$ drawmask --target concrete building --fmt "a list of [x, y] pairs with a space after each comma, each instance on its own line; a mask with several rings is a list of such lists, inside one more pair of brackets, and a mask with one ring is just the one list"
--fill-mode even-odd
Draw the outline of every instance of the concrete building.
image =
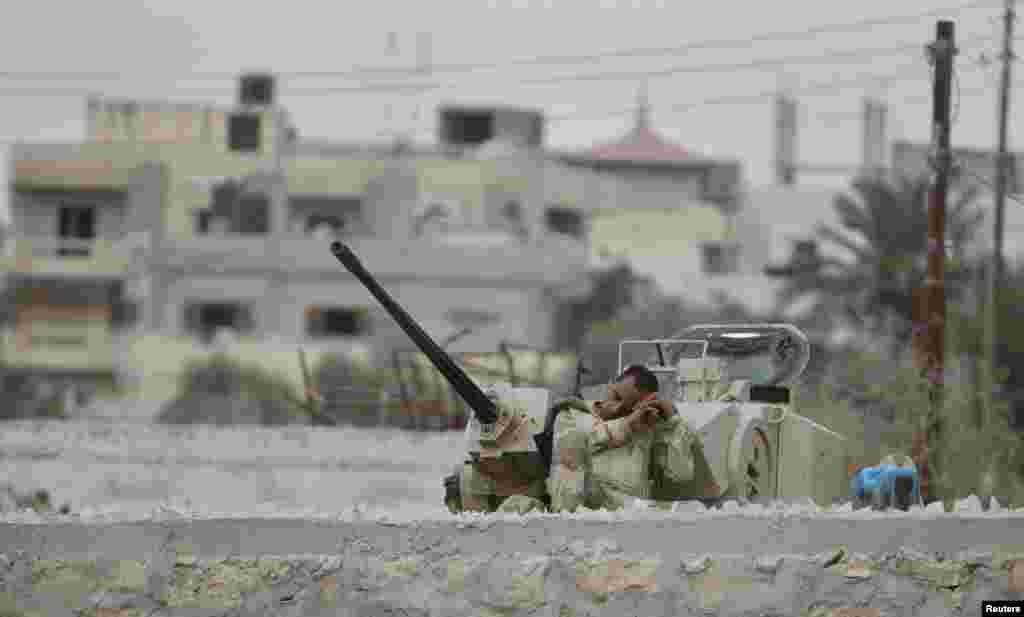
[[11, 154], [11, 229], [4, 260], [14, 312], [2, 336], [8, 376], [89, 383], [115, 379], [146, 400], [163, 401], [172, 395], [184, 360], [208, 354], [221, 330], [232, 331], [234, 351], [298, 379], [297, 347], [314, 352], [384, 353], [409, 341], [370, 295], [328, 252], [330, 239], [341, 236], [430, 334], [439, 340], [467, 325], [479, 328], [457, 344], [466, 350], [493, 350], [502, 339], [543, 347], [550, 341], [555, 312], [560, 303], [585, 290], [589, 229], [581, 173], [544, 152], [542, 116], [528, 110], [443, 108], [441, 115], [441, 146], [421, 149], [405, 145], [367, 146], [321, 143], [298, 138], [284, 109], [274, 101], [273, 80], [257, 75], [242, 78], [238, 105], [229, 109], [132, 101], [89, 101], [89, 137], [80, 144], [19, 144]]
[[594, 191], [603, 198], [588, 201], [596, 205], [591, 218], [591, 243], [596, 254], [627, 258], [636, 270], [655, 279], [665, 293], [682, 296], [697, 304], [710, 303], [715, 293], [745, 287], [740, 280], [759, 275], [759, 270], [745, 271], [740, 257], [742, 248], [737, 236], [736, 218], [743, 205], [742, 169], [738, 162], [705, 157], [665, 138], [652, 128], [646, 95], [639, 96], [633, 127], [627, 134], [609, 143], [598, 144], [584, 152], [562, 156], [562, 160], [573, 166], [593, 173]]

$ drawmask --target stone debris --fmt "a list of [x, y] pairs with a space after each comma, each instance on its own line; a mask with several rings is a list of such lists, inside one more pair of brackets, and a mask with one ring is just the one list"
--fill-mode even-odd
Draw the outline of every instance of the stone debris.
[[775, 574], [779, 569], [783, 561], [783, 557], [779, 555], [773, 555], [769, 556], [763, 556], [756, 559], [755, 564], [755, 569], [759, 572], [766, 574]]
[[980, 498], [972, 494], [965, 498], [957, 501], [954, 511], [964, 513], [979, 514], [984, 511]]
[[40, 524], [59, 521], [71, 521], [83, 523], [134, 522], [166, 522], [196, 520], [242, 519], [324, 520], [357, 522], [372, 521], [384, 526], [414, 526], [418, 524], [442, 522], [452, 524], [459, 529], [479, 529], [485, 531], [498, 523], [527, 525], [534, 521], [566, 519], [613, 524], [644, 520], [686, 520], [708, 518], [768, 518], [778, 521], [814, 518], [861, 520], [883, 518], [931, 519], [937, 516], [980, 518], [1024, 518], [1024, 508], [1010, 509], [1002, 507], [993, 497], [987, 510], [978, 497], [973, 495], [956, 502], [952, 512], [946, 512], [941, 501], [932, 502], [923, 508], [915, 505], [905, 512], [897, 509], [875, 510], [869, 507], [857, 509], [849, 502], [823, 509], [810, 502], [777, 503], [768, 505], [753, 503], [742, 505], [735, 501], [727, 501], [719, 508], [708, 508], [696, 501], [674, 503], [671, 508], [615, 511], [581, 509], [573, 513], [529, 512], [525, 514], [507, 513], [487, 515], [476, 513], [452, 515], [445, 507], [369, 508], [362, 503], [342, 512], [324, 512], [309, 508], [287, 509], [270, 502], [248, 512], [211, 512], [186, 501], [166, 502], [148, 510], [129, 506], [84, 507], [70, 514], [24, 510], [12, 512], [0, 512], [0, 523]]
[[687, 575], [697, 575], [702, 573], [709, 569], [713, 561], [711, 555], [703, 555], [699, 557], [683, 560], [682, 567], [684, 571]]

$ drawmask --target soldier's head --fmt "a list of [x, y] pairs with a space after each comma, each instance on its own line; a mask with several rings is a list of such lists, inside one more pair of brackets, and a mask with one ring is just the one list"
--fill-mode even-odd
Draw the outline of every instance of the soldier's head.
[[633, 365], [626, 368], [622, 373], [609, 387], [606, 400], [596, 403], [597, 410], [601, 416], [607, 418], [618, 417], [630, 413], [639, 402], [653, 394], [657, 393], [659, 385], [657, 378], [650, 370], [641, 365]]

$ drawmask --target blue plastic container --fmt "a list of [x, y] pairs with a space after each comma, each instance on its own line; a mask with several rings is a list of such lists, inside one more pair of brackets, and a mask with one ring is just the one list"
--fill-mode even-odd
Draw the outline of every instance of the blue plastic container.
[[916, 469], [888, 464], [863, 468], [851, 479], [851, 491], [854, 498], [861, 503], [873, 503], [887, 508], [896, 502], [896, 489], [899, 479], [909, 479], [912, 483], [910, 499], [911, 504], [921, 504], [919, 478]]

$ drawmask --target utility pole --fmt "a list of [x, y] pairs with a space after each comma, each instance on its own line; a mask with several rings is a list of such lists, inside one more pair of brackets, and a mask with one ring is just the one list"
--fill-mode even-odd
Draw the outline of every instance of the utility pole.
[[937, 22], [936, 40], [928, 47], [934, 69], [932, 133], [932, 163], [934, 178], [929, 198], [927, 236], [927, 273], [924, 291], [923, 336], [918, 335], [917, 340], [922, 349], [918, 357], [922, 370], [928, 378], [930, 409], [916, 448], [915, 458], [921, 474], [921, 490], [926, 499], [935, 499], [932, 480], [941, 473], [934, 464], [936, 457], [930, 456], [929, 446], [940, 447], [941, 417], [943, 402], [942, 390], [944, 381], [944, 348], [946, 304], [944, 277], [945, 271], [945, 244], [944, 239], [946, 206], [951, 166], [950, 134], [951, 130], [950, 109], [953, 60], [956, 52], [953, 21], [943, 20]]
[[999, 104], [998, 109], [998, 141], [995, 162], [996, 173], [995, 186], [993, 249], [988, 270], [988, 288], [986, 307], [986, 355], [988, 363], [988, 383], [985, 384], [987, 396], [992, 396], [995, 385], [995, 372], [999, 366], [998, 347], [999, 288], [1003, 280], [1003, 247], [1004, 213], [1009, 173], [1008, 136], [1008, 119], [1012, 76], [1014, 23], [1015, 19], [1014, 0], [1005, 0], [1003, 49], [1001, 55], [1002, 65]]

